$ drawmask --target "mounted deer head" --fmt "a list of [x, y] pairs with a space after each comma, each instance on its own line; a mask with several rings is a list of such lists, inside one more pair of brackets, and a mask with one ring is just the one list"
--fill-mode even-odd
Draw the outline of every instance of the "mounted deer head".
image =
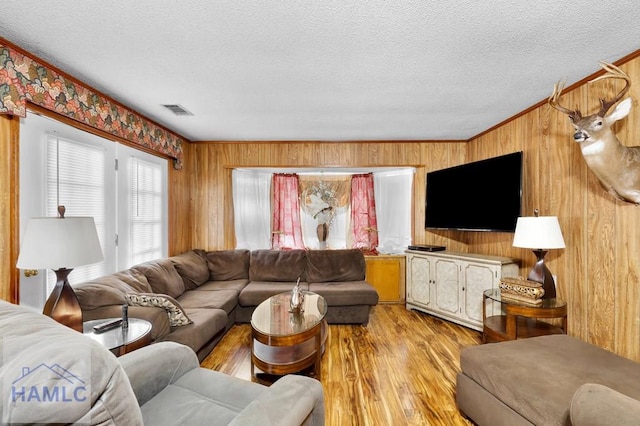
[[625, 80], [625, 85], [612, 100], [600, 99], [600, 110], [595, 114], [584, 117], [578, 109], [571, 110], [560, 105], [559, 101], [564, 85], [560, 82], [555, 85], [553, 93], [548, 101], [551, 106], [561, 112], [567, 114], [575, 129], [573, 140], [580, 144], [581, 151], [588, 166], [599, 180], [604, 189], [617, 199], [636, 204], [640, 204], [640, 147], [626, 147], [618, 139], [612, 129], [614, 123], [628, 115], [631, 109], [631, 98], [626, 99], [618, 104], [611, 113], [606, 115], [610, 108], [621, 100], [630, 88], [631, 81], [629, 76], [616, 66], [605, 62], [600, 62], [601, 66], [607, 73], [589, 82], [612, 78]]

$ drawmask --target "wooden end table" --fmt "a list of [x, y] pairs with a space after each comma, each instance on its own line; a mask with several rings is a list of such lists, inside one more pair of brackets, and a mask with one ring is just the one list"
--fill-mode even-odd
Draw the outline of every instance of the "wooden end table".
[[100, 333], [95, 333], [92, 326], [119, 319], [117, 318], [109, 318], [107, 319], [100, 319], [83, 322], [83, 334], [98, 342], [104, 346], [117, 356], [120, 356], [149, 344], [151, 339], [150, 334], [152, 326], [150, 322], [143, 319], [133, 318], [129, 318], [129, 327], [126, 329], [119, 327]]
[[[567, 305], [564, 300], [557, 298], [544, 299], [540, 305], [532, 305], [501, 297], [500, 289], [487, 289], [483, 293], [483, 342], [497, 342], [553, 334], [566, 334], [567, 328]], [[537, 319], [553, 319], [560, 319], [561, 325], [555, 325]]]
[[279, 376], [292, 373], [299, 373], [314, 365], [313, 375], [319, 380], [321, 373], [321, 358], [327, 334], [327, 325], [324, 319], [327, 311], [327, 304], [323, 297], [317, 294], [304, 291], [304, 312], [299, 314], [289, 313], [291, 292], [281, 293], [270, 298], [261, 303], [252, 314], [251, 325], [252, 329], [251, 350], [251, 378], [262, 383], [271, 383], [269, 379], [255, 373], [255, 366], [266, 375]]

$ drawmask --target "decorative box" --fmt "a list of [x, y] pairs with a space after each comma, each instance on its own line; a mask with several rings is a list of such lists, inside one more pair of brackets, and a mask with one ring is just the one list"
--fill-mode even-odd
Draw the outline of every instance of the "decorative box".
[[542, 298], [544, 295], [544, 290], [541, 283], [525, 279], [521, 277], [514, 278], [501, 278], [500, 285], [501, 297], [511, 299], [525, 303], [537, 305], [542, 303]]

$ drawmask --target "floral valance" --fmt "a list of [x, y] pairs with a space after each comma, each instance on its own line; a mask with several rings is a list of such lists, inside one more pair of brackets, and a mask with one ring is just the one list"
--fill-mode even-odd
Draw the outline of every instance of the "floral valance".
[[184, 139], [106, 97], [95, 92], [57, 71], [10, 47], [0, 45], [0, 114], [12, 114], [22, 117], [26, 116], [27, 101], [102, 131], [106, 132], [174, 159], [175, 168], [180, 169], [182, 164], [182, 146]]

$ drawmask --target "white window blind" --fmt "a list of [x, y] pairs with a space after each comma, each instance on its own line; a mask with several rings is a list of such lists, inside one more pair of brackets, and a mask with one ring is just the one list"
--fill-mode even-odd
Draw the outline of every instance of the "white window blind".
[[162, 229], [163, 212], [162, 205], [163, 196], [162, 187], [162, 166], [133, 157], [129, 162], [129, 227], [130, 233], [128, 258], [133, 265], [149, 260], [160, 258], [163, 254], [163, 246], [161, 238], [163, 234]]
[[[36, 114], [30, 114], [27, 118], [21, 120], [20, 139], [20, 218], [22, 235], [30, 218], [46, 216], [56, 217], [58, 205], [65, 205], [67, 217], [89, 216], [94, 218], [104, 257], [104, 262], [74, 268], [68, 279], [73, 285], [118, 271], [147, 260], [164, 257], [168, 255], [168, 222], [167, 189], [168, 160], [91, 134]], [[48, 271], [33, 277], [21, 277], [21, 302], [40, 310], [55, 283], [55, 273]]]
[[[46, 216], [58, 216], [57, 209], [62, 204], [66, 209], [66, 216], [90, 216], [94, 218], [103, 253], [105, 253], [106, 232], [105, 213], [106, 190], [105, 173], [105, 151], [102, 147], [60, 138], [50, 135], [47, 138], [46, 170]], [[70, 284], [77, 283], [106, 274], [106, 266], [104, 261], [99, 263], [74, 268], [69, 277]], [[55, 284], [55, 275], [52, 271], [48, 271], [47, 282], [47, 294]]]

